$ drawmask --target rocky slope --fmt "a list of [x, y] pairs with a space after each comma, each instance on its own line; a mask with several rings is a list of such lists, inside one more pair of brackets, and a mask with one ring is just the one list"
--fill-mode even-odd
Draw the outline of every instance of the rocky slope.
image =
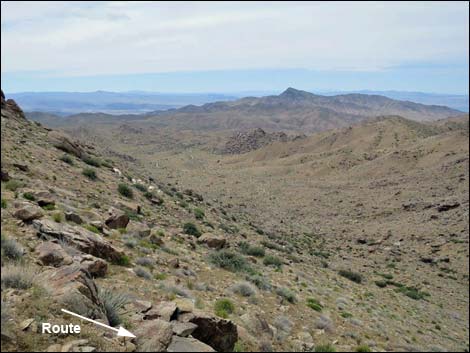
[[[68, 136], [25, 119], [18, 105], [2, 99], [2, 351], [293, 351], [332, 350], [345, 351], [468, 350], [468, 130], [464, 121], [456, 120], [427, 125], [396, 117], [384, 118], [355, 127], [331, 131], [294, 141], [276, 142], [239, 156], [218, 156], [196, 146], [179, 151], [154, 151], [157, 140], [143, 140], [133, 126], [123, 126], [125, 142], [107, 137], [77, 142]], [[83, 322], [81, 335], [50, 336], [38, 334], [41, 322], [64, 323], [80, 322], [61, 313], [62, 307], [135, 332], [137, 339], [117, 339], [110, 332]]]

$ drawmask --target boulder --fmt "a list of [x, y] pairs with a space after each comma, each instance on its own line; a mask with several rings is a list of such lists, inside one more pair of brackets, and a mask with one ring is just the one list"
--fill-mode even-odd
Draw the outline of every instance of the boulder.
[[107, 262], [99, 258], [89, 254], [83, 254], [73, 258], [76, 262], [80, 264], [81, 268], [85, 269], [93, 277], [104, 277], [107, 272], [108, 266]]
[[58, 223], [51, 220], [37, 220], [33, 221], [33, 226], [38, 230], [38, 236], [48, 239], [57, 239], [66, 241], [71, 246], [83, 252], [114, 262], [119, 261], [125, 253], [122, 250], [118, 249], [105, 240], [99, 235], [87, 230], [84, 228], [63, 223]]
[[171, 343], [167, 348], [167, 352], [216, 352], [213, 348], [193, 338], [181, 337], [177, 336], [173, 336]]
[[236, 342], [238, 341], [238, 334], [236, 325], [231, 321], [212, 316], [202, 313], [192, 313], [189, 322], [196, 324], [197, 328], [192, 334], [193, 337], [210, 346], [217, 351], [225, 352], [232, 351]]
[[70, 137], [63, 133], [53, 130], [48, 133], [48, 137], [53, 146], [63, 151], [71, 154], [77, 157], [77, 158], [81, 158], [85, 157], [85, 153], [82, 147], [77, 143], [72, 141]]
[[105, 319], [103, 312], [103, 306], [98, 296], [98, 289], [95, 283], [87, 271], [74, 264], [68, 266], [64, 266], [57, 269], [52, 269], [44, 272], [38, 275], [38, 281], [50, 292], [52, 297], [63, 303], [66, 308], [72, 303], [77, 306], [77, 303], [93, 318]]
[[176, 303], [172, 302], [161, 302], [145, 313], [144, 320], [149, 320], [160, 319], [168, 322], [172, 320], [176, 319], [177, 313], [177, 307]]
[[145, 224], [139, 222], [131, 221], [130, 221], [127, 226], [128, 233], [129, 233], [141, 238], [144, 238], [149, 236], [151, 232], [150, 228]]
[[83, 220], [79, 214], [72, 212], [65, 212], [65, 218], [66, 220], [80, 225], [83, 224]]
[[23, 203], [18, 206], [19, 208], [15, 211], [13, 215], [17, 218], [25, 222], [29, 222], [39, 218], [43, 217], [43, 211], [38, 207], [34, 205], [26, 203]]
[[197, 325], [187, 322], [189, 323], [184, 323], [176, 321], [172, 321], [171, 323], [173, 331], [174, 334], [183, 337], [187, 337], [193, 333], [193, 332], [197, 327]]
[[172, 340], [173, 334], [172, 327], [170, 323], [162, 320], [157, 319], [141, 323], [135, 331], [134, 333], [136, 336], [137, 350], [144, 352], [161, 352], [166, 351]]
[[129, 222], [129, 217], [124, 213], [114, 209], [113, 209], [109, 211], [110, 216], [105, 220], [106, 227], [107, 226], [113, 229], [126, 228]]
[[35, 250], [36, 255], [39, 261], [42, 265], [58, 267], [65, 265], [69, 265], [73, 262], [72, 257], [68, 255], [61, 245], [58, 244], [51, 241], [47, 241], [39, 244]]
[[224, 237], [215, 235], [210, 233], [204, 233], [204, 234], [200, 236], [196, 241], [200, 244], [204, 244], [210, 248], [216, 249], [220, 249], [224, 247], [226, 243], [226, 239]]

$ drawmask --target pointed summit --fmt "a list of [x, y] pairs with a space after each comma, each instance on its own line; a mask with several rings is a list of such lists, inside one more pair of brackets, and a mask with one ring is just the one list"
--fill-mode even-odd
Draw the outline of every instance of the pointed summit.
[[279, 95], [279, 97], [291, 99], [305, 99], [310, 97], [314, 95], [313, 94], [308, 92], [289, 87], [283, 92]]

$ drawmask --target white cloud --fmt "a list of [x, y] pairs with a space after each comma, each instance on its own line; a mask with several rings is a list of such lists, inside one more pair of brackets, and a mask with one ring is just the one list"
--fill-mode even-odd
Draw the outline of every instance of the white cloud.
[[386, 67], [419, 62], [434, 62], [439, 63], [468, 61], [468, 3], [439, 3], [431, 2], [409, 3], [351, 2], [343, 3], [317, 2], [313, 3], [299, 2], [254, 3], [242, 2], [48, 2], [23, 2], [3, 1], [2, 6], [2, 19], [1, 50], [2, 72], [31, 71], [49, 71], [59, 75], [82, 75], [231, 69], [287, 67], [333, 70], [343, 69], [362, 70], [379, 70]]

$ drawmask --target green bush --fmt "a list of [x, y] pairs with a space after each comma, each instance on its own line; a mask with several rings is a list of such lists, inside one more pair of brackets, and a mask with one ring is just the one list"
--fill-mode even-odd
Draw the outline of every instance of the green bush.
[[147, 187], [145, 185], [138, 183], [134, 184], [133, 183], [134, 188], [135, 188], [140, 191], [144, 193], [147, 192]]
[[97, 175], [95, 170], [91, 168], [85, 168], [84, 170], [83, 168], [82, 174], [91, 180], [95, 180], [97, 179]]
[[269, 255], [264, 258], [263, 263], [266, 266], [274, 266], [278, 268], [281, 268], [283, 263], [281, 259], [277, 257], [272, 255]]
[[50, 211], [55, 210], [55, 205], [53, 204], [47, 204], [41, 207], [43, 208], [43, 209], [47, 211]]
[[317, 299], [313, 298], [308, 298], [307, 301], [307, 306], [314, 310], [318, 312], [321, 312], [323, 308], [323, 307]]
[[63, 219], [62, 214], [63, 213], [58, 212], [53, 215], [53, 220], [58, 223], [61, 223]]
[[221, 268], [234, 272], [250, 272], [251, 269], [245, 258], [239, 255], [228, 250], [220, 250], [210, 254], [209, 261], [213, 264]]
[[118, 192], [123, 196], [127, 198], [128, 198], [132, 199], [134, 195], [132, 189], [126, 184], [121, 183], [121, 184], [118, 185]]
[[35, 196], [31, 193], [30, 192], [27, 192], [23, 193], [23, 198], [24, 198], [30, 201], [34, 201], [36, 200]]
[[100, 232], [98, 228], [93, 225], [89, 224], [85, 224], [87, 225], [84, 225], [84, 229], [85, 228], [90, 231], [94, 233], [99, 234]]
[[292, 291], [287, 288], [283, 287], [276, 289], [276, 294], [278, 295], [289, 302], [290, 303], [296, 303], [297, 301], [297, 299], [295, 295]]
[[360, 345], [362, 346], [358, 346], [355, 351], [358, 352], [371, 352], [371, 350], [368, 346], [364, 345]]
[[410, 287], [405, 286], [401, 287], [400, 287], [396, 290], [401, 293], [402, 293], [412, 299], [416, 300], [420, 300], [430, 296], [430, 294], [426, 292], [418, 290], [418, 289], [414, 287]]
[[265, 249], [259, 246], [253, 246], [246, 242], [243, 241], [239, 243], [240, 251], [245, 254], [248, 255], [258, 257], [264, 257], [265, 255]]
[[195, 218], [200, 220], [204, 219], [205, 215], [205, 214], [204, 210], [203, 210], [199, 208], [196, 208], [192, 211], [194, 212]]
[[24, 184], [22, 182], [15, 180], [9, 180], [9, 181], [5, 183], [5, 189], [15, 192], [18, 189], [22, 187], [23, 187]]
[[358, 273], [348, 270], [341, 270], [337, 273], [343, 277], [344, 277], [354, 282], [359, 284], [362, 283], [362, 275], [361, 275]]
[[228, 299], [220, 299], [215, 302], [214, 309], [215, 314], [220, 317], [225, 318], [226, 318], [235, 311], [235, 307], [233, 303]]
[[65, 154], [64, 155], [60, 157], [60, 160], [70, 165], [74, 165], [73, 159], [69, 156], [69, 155]]
[[122, 255], [117, 259], [112, 262], [115, 264], [121, 266], [129, 266], [130, 264], [130, 260], [128, 256], [126, 255]]
[[262, 276], [262, 275], [255, 274], [253, 275], [248, 275], [245, 279], [252, 283], [256, 285], [255, 286], [262, 290], [269, 290], [271, 289], [271, 285], [268, 279]]
[[385, 288], [387, 285], [387, 281], [375, 281], [375, 284], [380, 288]]
[[107, 289], [99, 289], [98, 294], [99, 299], [103, 303], [104, 311], [109, 323], [112, 327], [119, 325], [122, 321], [120, 317], [121, 314], [125, 305], [127, 305], [130, 301], [128, 296], [115, 290]]
[[201, 234], [200, 230], [197, 227], [194, 223], [188, 222], [183, 225], [183, 231], [185, 234], [192, 235], [196, 237], [199, 237]]
[[7, 202], [6, 200], [2, 198], [1, 201], [1, 207], [2, 209], [6, 209], [7, 207]]
[[101, 162], [97, 159], [90, 156], [87, 156], [83, 158], [83, 161], [87, 164], [98, 168], [101, 167]]

